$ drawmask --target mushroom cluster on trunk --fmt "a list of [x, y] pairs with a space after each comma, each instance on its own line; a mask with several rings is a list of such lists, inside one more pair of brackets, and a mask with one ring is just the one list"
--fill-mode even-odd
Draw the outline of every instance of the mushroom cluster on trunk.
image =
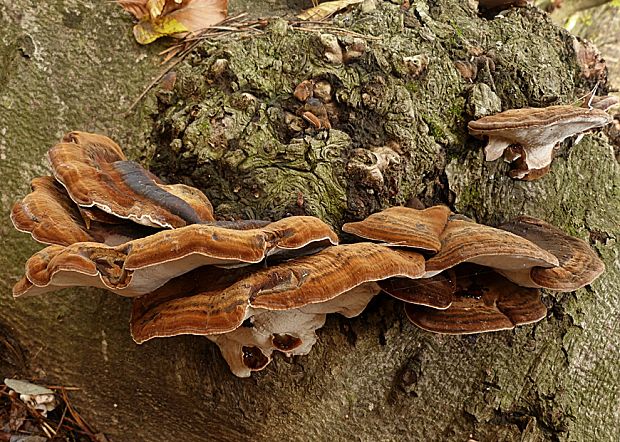
[[322, 327], [329, 312], [351, 317], [359, 315], [374, 296], [383, 291], [406, 303], [406, 313], [413, 323], [427, 330], [456, 334], [508, 329], [543, 318], [547, 310], [540, 300], [539, 288], [568, 291], [587, 285], [603, 271], [603, 264], [583, 241], [571, 237], [542, 221], [522, 217], [497, 229], [475, 223], [440, 205], [423, 210], [394, 207], [342, 228], [363, 241], [340, 245], [338, 235], [319, 218], [299, 215], [271, 222], [255, 220], [217, 221], [207, 197], [194, 187], [165, 184], [138, 164], [127, 160], [119, 146], [105, 136], [72, 131], [48, 152], [54, 175], [32, 180], [32, 192], [13, 206], [11, 218], [16, 228], [48, 246], [27, 260], [25, 276], [14, 286], [14, 297], [33, 295], [75, 286], [99, 287], [132, 299], [131, 334], [138, 344], [153, 338], [186, 334], [203, 335], [217, 344], [234, 374], [244, 377], [267, 366], [275, 350], [290, 356], [307, 354], [317, 339], [315, 331]]

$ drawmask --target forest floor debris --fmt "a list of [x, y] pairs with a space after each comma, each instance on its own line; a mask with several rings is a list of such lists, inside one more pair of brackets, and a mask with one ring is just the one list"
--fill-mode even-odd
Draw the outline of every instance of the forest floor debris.
[[[0, 442], [43, 442], [48, 441], [95, 442], [107, 442], [108, 440], [103, 433], [99, 433], [90, 426], [71, 405], [68, 392], [80, 390], [76, 387], [54, 386], [39, 386], [35, 384], [28, 385], [52, 391], [57, 407], [45, 413], [33, 405], [34, 402], [24, 398], [19, 387], [15, 387], [16, 382], [24, 386], [25, 382], [7, 379], [0, 386]], [[9, 387], [10, 384], [19, 391]]]

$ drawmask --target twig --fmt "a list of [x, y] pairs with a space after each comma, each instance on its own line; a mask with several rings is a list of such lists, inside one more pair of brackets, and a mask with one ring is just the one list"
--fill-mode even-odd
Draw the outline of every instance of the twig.
[[67, 413], [68, 407], [65, 402], [65, 406], [60, 420], [56, 429], [55, 434], [59, 434], [58, 433], [61, 429]]
[[183, 58], [178, 58], [180, 59], [176, 60], [159, 74], [145, 89], [134, 101], [127, 110], [126, 114], [128, 114], [141, 100], [148, 92], [151, 88], [157, 84], [169, 71], [179, 63], [181, 62]]
[[65, 389], [61, 389], [61, 393], [67, 407], [71, 415], [76, 422], [79, 427], [92, 439], [96, 439], [95, 434], [90, 427], [73, 408], [70, 403]]
[[53, 390], [60, 390], [64, 389], [68, 391], [79, 391], [82, 389], [79, 387], [74, 387], [60, 386], [53, 385], [49, 386], [46, 386], [46, 388]]

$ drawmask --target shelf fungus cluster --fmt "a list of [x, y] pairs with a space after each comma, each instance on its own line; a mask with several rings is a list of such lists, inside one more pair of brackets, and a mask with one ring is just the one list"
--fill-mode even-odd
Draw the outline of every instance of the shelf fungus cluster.
[[378, 242], [394, 249], [417, 250], [424, 258], [424, 272], [419, 278], [397, 277], [381, 280], [378, 285], [386, 293], [404, 302], [407, 317], [416, 325], [428, 331], [449, 334], [468, 334], [511, 329], [519, 325], [536, 322], [545, 317], [547, 309], [541, 300], [540, 288], [561, 291], [573, 291], [590, 283], [604, 271], [602, 262], [584, 241], [571, 237], [543, 221], [523, 216], [497, 228], [481, 225], [465, 217], [451, 213], [445, 206], [436, 206], [423, 210], [394, 207], [372, 215], [363, 221], [344, 225], [343, 230], [358, 237]]
[[316, 333], [330, 312], [353, 318], [362, 312], [373, 297], [383, 291], [406, 303], [406, 315], [417, 325], [433, 332], [458, 334], [507, 329], [541, 319], [547, 313], [538, 289], [574, 290], [594, 280], [603, 270], [603, 265], [586, 244], [541, 221], [524, 217], [495, 229], [452, 214], [447, 207], [437, 206], [422, 210], [394, 207], [343, 227], [344, 231], [363, 240], [340, 246], [337, 233], [316, 217], [296, 216], [272, 222], [251, 220], [217, 221], [207, 197], [195, 188], [165, 184], [138, 164], [127, 160], [119, 146], [106, 137], [73, 131], [48, 152], [54, 176], [34, 178], [31, 193], [15, 204], [10, 217], [18, 230], [31, 233], [36, 240], [49, 245], [27, 260], [25, 275], [13, 288], [14, 297], [36, 295], [68, 287], [98, 287], [132, 299], [131, 334], [138, 344], [153, 338], [186, 334], [203, 335], [217, 344], [234, 374], [244, 377], [267, 366], [276, 351], [289, 355], [307, 355], [317, 338]]
[[559, 105], [542, 108], [530, 108], [512, 109], [493, 115], [483, 117], [468, 124], [469, 133], [478, 137], [487, 137], [488, 141], [485, 150], [485, 161], [494, 161], [503, 156], [505, 161], [515, 164], [510, 173], [511, 178], [526, 180], [534, 180], [544, 175], [549, 171], [555, 149], [559, 143], [568, 138], [606, 125], [612, 122], [612, 118], [605, 110], [617, 102], [611, 97], [600, 97], [587, 106]]

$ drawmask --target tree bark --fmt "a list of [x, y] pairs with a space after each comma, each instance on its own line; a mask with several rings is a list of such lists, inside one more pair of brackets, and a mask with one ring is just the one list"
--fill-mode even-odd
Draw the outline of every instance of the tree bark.
[[[3, 376], [27, 376], [53, 383], [81, 387], [71, 398], [82, 414], [114, 441], [223, 440], [445, 440], [464, 441], [615, 440], [620, 430], [620, 377], [618, 316], [620, 301], [620, 168], [604, 135], [589, 134], [578, 144], [564, 142], [549, 174], [534, 183], [510, 180], [505, 163], [484, 163], [481, 142], [468, 137], [465, 126], [472, 113], [490, 104], [479, 96], [489, 89], [501, 99], [501, 109], [569, 103], [592, 86], [581, 77], [572, 37], [535, 8], [520, 8], [492, 20], [478, 16], [468, 3], [455, 0], [413, 1], [407, 12], [390, 3], [378, 3], [376, 11], [348, 11], [327, 28], [301, 31], [275, 19], [263, 33], [249, 36], [232, 34], [204, 44], [175, 68], [176, 82], [172, 92], [158, 87], [128, 116], [123, 114], [157, 70], [157, 47], [141, 48], [131, 41], [130, 19], [114, 5], [60, 0], [19, 10], [12, 2], [0, 0], [0, 57], [8, 83], [1, 89], [0, 146], [2, 182], [0, 334], [0, 369]], [[218, 215], [277, 219], [290, 213], [318, 215], [335, 227], [384, 207], [417, 198], [426, 204], [443, 203], [481, 222], [493, 225], [523, 214], [542, 218], [591, 243], [605, 261], [608, 269], [593, 285], [571, 294], [545, 293], [550, 315], [538, 324], [506, 332], [466, 337], [441, 336], [421, 331], [407, 321], [398, 302], [380, 296], [358, 319], [330, 317], [310, 355], [291, 359], [277, 357], [266, 370], [244, 380], [232, 376], [216, 347], [201, 337], [184, 336], [133, 345], [127, 328], [130, 301], [93, 289], [69, 290], [39, 298], [11, 300], [10, 287], [22, 273], [25, 259], [41, 246], [11, 228], [8, 214], [12, 202], [27, 193], [28, 179], [48, 172], [42, 155], [64, 132], [72, 129], [101, 131], [115, 138], [128, 152], [168, 180], [198, 186], [208, 194]], [[307, 78], [331, 83], [334, 103], [330, 130], [296, 129], [287, 123], [302, 105], [291, 95], [296, 85]], [[345, 64], [331, 64], [325, 58], [320, 34], [333, 34], [344, 48], [360, 37], [367, 45], [364, 55]], [[453, 62], [475, 60], [477, 74], [471, 82], [461, 77]]]

